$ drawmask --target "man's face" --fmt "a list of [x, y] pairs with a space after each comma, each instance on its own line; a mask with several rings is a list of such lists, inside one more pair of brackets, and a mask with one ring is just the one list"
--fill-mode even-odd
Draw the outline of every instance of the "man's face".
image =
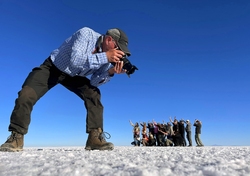
[[103, 52], [107, 52], [108, 50], [115, 49], [117, 48], [118, 50], [118, 47], [116, 43], [111, 36], [105, 36], [104, 39], [102, 46]]

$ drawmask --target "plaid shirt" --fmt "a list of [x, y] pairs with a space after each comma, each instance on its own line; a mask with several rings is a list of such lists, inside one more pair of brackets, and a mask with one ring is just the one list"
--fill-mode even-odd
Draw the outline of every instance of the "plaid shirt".
[[109, 81], [111, 77], [109, 75], [108, 70], [113, 66], [109, 63], [105, 52], [101, 52], [93, 54], [92, 53], [95, 49], [96, 43], [101, 34], [98, 33], [89, 28], [85, 27], [76, 32], [70, 37], [65, 40], [61, 46], [53, 51], [50, 56], [53, 63], [58, 69], [67, 74], [71, 76], [81, 76], [85, 77], [91, 75], [90, 80], [90, 84], [97, 87]]

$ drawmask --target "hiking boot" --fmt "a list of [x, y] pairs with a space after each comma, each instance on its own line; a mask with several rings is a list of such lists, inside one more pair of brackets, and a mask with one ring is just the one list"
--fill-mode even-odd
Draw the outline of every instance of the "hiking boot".
[[109, 136], [108, 140], [110, 138], [110, 134], [109, 134], [105, 132], [103, 132], [101, 128], [97, 128], [99, 129], [94, 129], [90, 131], [86, 144], [85, 149], [88, 150], [112, 150], [114, 149], [114, 145], [112, 143], [108, 142], [106, 142], [105, 138], [107, 138], [105, 134], [105, 133], [109, 135]]
[[11, 135], [10, 135], [5, 143], [1, 145], [0, 150], [1, 151], [9, 152], [13, 152], [22, 151], [23, 149], [24, 140], [24, 136], [21, 134], [14, 131], [12, 131]]

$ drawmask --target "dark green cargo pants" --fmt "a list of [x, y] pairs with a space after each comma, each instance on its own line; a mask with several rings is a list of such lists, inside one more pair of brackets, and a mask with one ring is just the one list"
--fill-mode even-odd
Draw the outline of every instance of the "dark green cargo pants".
[[72, 77], [64, 73], [59, 70], [53, 65], [51, 60], [48, 57], [40, 67], [37, 67], [32, 70], [26, 79], [21, 89], [18, 93], [18, 97], [15, 102], [15, 106], [12, 113], [9, 127], [9, 131], [15, 131], [23, 134], [27, 133], [31, 118], [31, 114], [33, 107], [38, 100], [48, 91], [56, 85], [61, 84], [69, 90], [73, 92], [81, 98], [84, 102], [87, 111], [86, 118], [86, 128], [87, 134], [91, 129], [102, 128], [103, 130], [103, 107], [100, 100], [101, 97], [99, 89], [93, 86], [91, 86], [89, 78], [77, 76]]

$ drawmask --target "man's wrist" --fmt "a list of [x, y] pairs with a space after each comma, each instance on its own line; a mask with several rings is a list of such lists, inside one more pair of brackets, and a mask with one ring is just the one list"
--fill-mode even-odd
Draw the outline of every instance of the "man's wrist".
[[109, 72], [109, 76], [112, 77], [114, 76], [114, 72], [112, 68], [110, 70], [109, 68], [108, 74]]

